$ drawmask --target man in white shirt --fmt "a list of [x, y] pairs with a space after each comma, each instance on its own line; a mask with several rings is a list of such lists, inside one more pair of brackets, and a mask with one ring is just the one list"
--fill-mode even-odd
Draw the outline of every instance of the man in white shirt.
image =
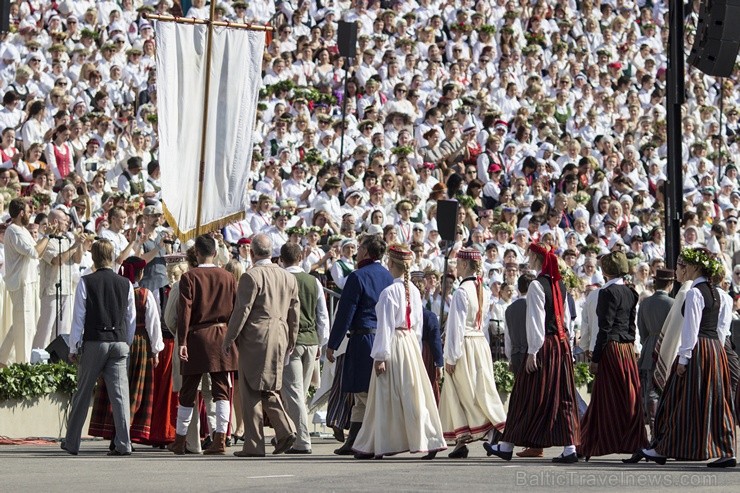
[[112, 271], [113, 244], [106, 240], [100, 240], [92, 245], [91, 252], [96, 272], [82, 277], [76, 291], [72, 330], [69, 339], [71, 361], [79, 361], [77, 390], [74, 395], [68, 422], [66, 437], [60, 447], [72, 455], [77, 455], [79, 451], [81, 434], [92, 398], [92, 393], [98, 378], [102, 373], [111, 404], [116, 432], [113, 449], [107, 454], [112, 456], [131, 455], [131, 444], [129, 431], [130, 413], [127, 361], [136, 328], [136, 311], [133, 285], [128, 280]]
[[6, 128], [11, 128], [15, 129], [19, 128], [23, 120], [24, 114], [22, 110], [18, 107], [19, 95], [10, 89], [3, 97], [3, 107], [0, 111], [0, 132]]
[[[25, 199], [17, 198], [9, 202], [8, 211], [12, 221], [5, 233], [5, 284], [13, 306], [11, 327], [0, 348], [0, 366], [6, 366], [15, 363], [30, 363], [32, 345], [39, 309], [38, 282], [38, 259], [44, 253], [49, 241], [47, 237], [35, 242], [27, 228], [31, 218], [31, 206]], [[56, 230], [52, 227], [49, 234], [56, 234]]]
[[123, 233], [127, 218], [127, 214], [123, 208], [119, 207], [113, 207], [108, 213], [109, 228], [101, 231], [101, 237], [110, 241], [113, 245], [113, 268], [117, 271], [123, 261], [131, 254], [132, 250], [135, 246], [136, 240], [130, 242]]
[[297, 438], [292, 447], [285, 454], [311, 454], [311, 444], [306, 403], [308, 389], [310, 385], [314, 367], [320, 356], [320, 348], [328, 342], [329, 330], [329, 318], [322, 286], [317, 278], [305, 273], [300, 266], [302, 258], [302, 247], [293, 243], [285, 243], [280, 250], [280, 259], [285, 269], [297, 277], [301, 314], [298, 334], [295, 347], [288, 358], [283, 374], [283, 386], [281, 390], [281, 396], [285, 402], [287, 413], [296, 425]]

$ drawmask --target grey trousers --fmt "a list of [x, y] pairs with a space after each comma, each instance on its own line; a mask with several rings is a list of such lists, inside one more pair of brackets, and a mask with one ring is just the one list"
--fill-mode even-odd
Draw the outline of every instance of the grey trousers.
[[287, 412], [296, 427], [297, 439], [292, 447], [297, 450], [311, 450], [311, 445], [306, 400], [313, 372], [318, 346], [314, 345], [308, 346], [300, 345], [295, 348], [283, 370], [283, 376], [282, 387], [280, 392]]
[[112, 411], [116, 433], [114, 440], [116, 450], [122, 453], [131, 452], [130, 427], [130, 410], [127, 362], [130, 347], [124, 342], [97, 342], [89, 341], [84, 343], [79, 354], [79, 361], [77, 390], [73, 396], [71, 409], [68, 420], [65, 447], [70, 452], [75, 453], [79, 452], [82, 431], [92, 399], [94, 387], [101, 372], [105, 382]]

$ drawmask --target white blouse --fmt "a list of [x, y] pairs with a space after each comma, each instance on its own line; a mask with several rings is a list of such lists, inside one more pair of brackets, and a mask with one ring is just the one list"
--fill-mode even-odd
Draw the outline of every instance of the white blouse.
[[[391, 355], [391, 342], [396, 328], [407, 327], [406, 312], [406, 299], [404, 281], [402, 277], [394, 280], [392, 284], [383, 290], [380, 295], [376, 306], [377, 328], [371, 353], [371, 357], [377, 361], [387, 361]], [[411, 329], [416, 333], [420, 348], [422, 339], [423, 321], [421, 298], [419, 291], [413, 284], [409, 283], [411, 310], [410, 318], [411, 322]]]

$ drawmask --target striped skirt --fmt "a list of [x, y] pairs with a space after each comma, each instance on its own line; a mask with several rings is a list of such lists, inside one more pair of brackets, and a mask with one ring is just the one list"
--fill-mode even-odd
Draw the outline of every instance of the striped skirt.
[[342, 392], [342, 377], [344, 364], [345, 354], [336, 357], [335, 364], [335, 374], [331, 388], [327, 407], [326, 424], [328, 427], [342, 429], [349, 429], [351, 413], [354, 401], [351, 393]]
[[710, 459], [732, 457], [734, 453], [734, 406], [732, 400], [730, 375], [725, 350], [719, 340], [699, 337], [683, 376], [677, 376], [676, 369], [679, 359], [675, 360], [663, 394], [660, 399], [655, 419], [655, 437], [652, 446], [659, 454], [681, 460], [691, 460], [702, 461]]
[[145, 443], [151, 445], [163, 445], [173, 442], [176, 434], [175, 429], [176, 417], [178, 404], [177, 393], [172, 391], [172, 364], [174, 352], [174, 339], [164, 338], [164, 348], [159, 354], [159, 365], [154, 369], [153, 400], [151, 422], [151, 429], [149, 438]]
[[422, 342], [422, 357], [425, 369], [430, 381], [436, 404], [439, 405], [440, 395], [439, 383], [437, 376], [437, 368], [434, 363], [434, 359], [430, 345], [426, 342]]
[[567, 340], [559, 340], [557, 335], [546, 335], [543, 345], [536, 355], [538, 370], [532, 373], [527, 373], [525, 365], [516, 376], [509, 403], [508, 418], [504, 434], [503, 441], [526, 447], [539, 448], [580, 444], [580, 429], [577, 410], [573, 365], [570, 347]]
[[[148, 354], [149, 344], [147, 333], [141, 333], [137, 330], [130, 351], [128, 367], [129, 390], [131, 423], [130, 430], [131, 440], [138, 443], [149, 441], [152, 414], [154, 373], [153, 358]], [[100, 378], [97, 385], [88, 435], [111, 439], [115, 436], [115, 429], [111, 407], [104, 381]]]
[[645, 427], [638, 371], [632, 343], [620, 343], [610, 340], [605, 346], [594, 382], [590, 404], [581, 423], [581, 444], [579, 452], [586, 457], [599, 456], [617, 453], [631, 453], [646, 446], [648, 442]]

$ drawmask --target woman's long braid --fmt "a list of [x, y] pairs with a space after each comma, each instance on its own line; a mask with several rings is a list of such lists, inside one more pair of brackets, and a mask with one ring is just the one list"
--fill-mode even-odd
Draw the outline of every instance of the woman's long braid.
[[473, 273], [476, 278], [476, 289], [478, 301], [478, 310], [476, 316], [476, 324], [479, 330], [482, 324], [483, 300], [483, 281], [481, 275], [481, 261], [469, 260], [469, 266], [473, 269]]
[[407, 329], [411, 329], [411, 311], [410, 288], [410, 271], [409, 266], [405, 261], [403, 264], [404, 274], [403, 272], [405, 293], [406, 305], [406, 315]]

